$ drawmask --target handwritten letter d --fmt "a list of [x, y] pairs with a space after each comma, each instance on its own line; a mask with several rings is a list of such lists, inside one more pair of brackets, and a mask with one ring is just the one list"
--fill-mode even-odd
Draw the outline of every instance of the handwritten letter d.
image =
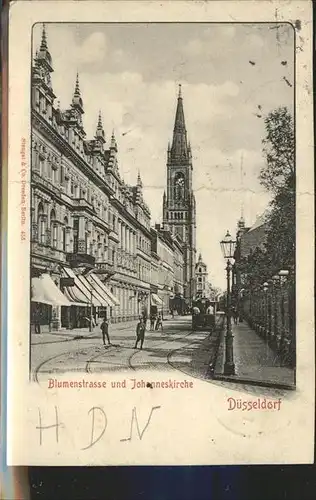
[[[92, 413], [91, 437], [91, 441], [89, 445], [81, 449], [85, 450], [91, 447], [101, 439], [107, 427], [107, 417], [105, 413], [102, 408], [98, 407], [93, 407], [89, 410], [88, 414]], [[102, 430], [96, 439], [95, 437], [94, 439], [95, 418], [95, 411], [97, 410], [103, 415], [104, 421], [104, 425]]]

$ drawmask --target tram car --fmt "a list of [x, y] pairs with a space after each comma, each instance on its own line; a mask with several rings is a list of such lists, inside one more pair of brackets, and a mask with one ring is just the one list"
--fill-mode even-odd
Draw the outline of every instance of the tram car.
[[215, 327], [215, 317], [217, 309], [217, 302], [206, 298], [200, 298], [193, 301], [192, 306], [192, 330], [195, 331], [200, 329], [205, 330], [213, 331]]

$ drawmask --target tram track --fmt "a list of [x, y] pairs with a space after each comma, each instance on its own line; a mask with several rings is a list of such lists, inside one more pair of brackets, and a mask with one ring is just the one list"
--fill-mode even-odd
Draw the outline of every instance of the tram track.
[[[179, 341], [187, 337], [193, 333], [193, 331], [189, 331], [189, 332], [176, 338], [171, 339], [169, 338], [164, 340], [158, 341], [158, 343], [150, 347], [158, 347], [158, 345], [170, 343], [177, 341]], [[142, 351], [143, 350], [138, 350], [132, 354], [129, 358], [128, 360], [129, 366], [133, 371], [136, 371], [138, 367], [132, 364], [132, 360], [135, 356], [140, 354], [142, 352], [146, 352], [146, 350]], [[153, 363], [150, 364], [154, 367], [159, 363], [157, 363], [151, 362]], [[139, 367], [141, 370], [141, 365]]]
[[[135, 351], [133, 347], [112, 344], [106, 351], [99, 352], [85, 360], [81, 361], [86, 364], [82, 371], [90, 374], [94, 373], [91, 365], [99, 359], [102, 364], [102, 359], [104, 359], [104, 364], [107, 364], [106, 358], [112, 355], [116, 351], [115, 347], [120, 347], [121, 349], [123, 360], [116, 359], [114, 363], [116, 365], [121, 369], [126, 368], [133, 371], [142, 370], [142, 362], [138, 365], [133, 362], [136, 356], [147, 352], [146, 348], [142, 350], [137, 350]], [[96, 349], [96, 345], [92, 346], [88, 346], [78, 349], [69, 349], [67, 350], [49, 357], [44, 360], [37, 366], [33, 372], [33, 380], [38, 383], [40, 383], [39, 376], [44, 366], [53, 361], [64, 356], [66, 357], [74, 354], [80, 356], [85, 355], [87, 350]], [[150, 348], [158, 349], [161, 346], [183, 340], [196, 332], [190, 330], [177, 335], [169, 331], [164, 338], [160, 339], [154, 343], [150, 344]], [[171, 360], [172, 355], [179, 350], [187, 348], [191, 344], [193, 344], [200, 341], [196, 339], [184, 345], [167, 353], [166, 358], [166, 365], [168, 364], [171, 368], [177, 370], [178, 368], [174, 366]], [[160, 363], [152, 361], [150, 363], [153, 369], [157, 367], [161, 368]], [[132, 349], [133, 351], [125, 360], [124, 357]], [[150, 335], [148, 335], [146, 341], [150, 340]]]
[[[86, 373], [94, 373], [91, 369], [91, 364], [100, 358], [104, 358], [106, 363], [106, 356], [113, 353], [113, 349], [109, 349], [105, 352], [99, 353], [95, 356], [88, 360], [86, 364]], [[141, 353], [146, 352], [147, 349], [134, 351], [134, 348], [125, 346], [122, 349], [127, 350], [133, 349], [134, 352], [127, 358], [126, 363], [126, 367], [136, 372], [137, 368], [132, 362], [132, 359], [137, 355]], [[186, 337], [192, 333], [192, 330], [184, 335], [178, 336], [176, 338], [170, 339], [170, 338], [157, 341], [154, 345], [151, 345], [151, 347], [157, 347], [161, 345], [179, 340]], [[154, 367], [154, 362], [153, 365]]]
[[[198, 376], [193, 374], [189, 371], [188, 370], [184, 370], [175, 365], [171, 360], [172, 356], [177, 352], [187, 348], [191, 345], [198, 343], [200, 344], [199, 352], [209, 352], [209, 348], [204, 348], [200, 345], [206, 340], [208, 339], [208, 335], [203, 339], [202, 343], [201, 341], [196, 339], [186, 345], [170, 351], [167, 355], [167, 362], [169, 366], [173, 368], [173, 369], [197, 379], [201, 379], [202, 378]], [[216, 321], [214, 333], [219, 326], [220, 328], [220, 324], [222, 320], [220, 318]], [[213, 334], [212, 332], [211, 337]]]
[[42, 367], [48, 363], [59, 358], [63, 356], [66, 356], [70, 354], [86, 354], [82, 351], [84, 351], [90, 348], [88, 347], [84, 347], [86, 348], [68, 350], [45, 359], [36, 367], [33, 373], [33, 380], [38, 383], [39, 383], [38, 377]]
[[[147, 349], [134, 351], [134, 348], [124, 346], [123, 349], [128, 350], [133, 349], [134, 352], [127, 358], [126, 363], [126, 367], [133, 371], [136, 371], [138, 367], [133, 364], [132, 361], [135, 357], [141, 353], [145, 353]], [[114, 352], [110, 349], [105, 352], [99, 353], [95, 356], [88, 360], [86, 364], [86, 373], [94, 373], [91, 369], [91, 364], [100, 358], [105, 358], [105, 364], [106, 362], [106, 357], [110, 354]], [[178, 337], [170, 339], [170, 337], [156, 341], [156, 343], [149, 346], [152, 347], [158, 347], [161, 345], [180, 340], [192, 334], [191, 330], [184, 335], [176, 336]], [[154, 367], [155, 365], [153, 362], [152, 364]], [[147, 339], [149, 338], [151, 337], [147, 337]]]

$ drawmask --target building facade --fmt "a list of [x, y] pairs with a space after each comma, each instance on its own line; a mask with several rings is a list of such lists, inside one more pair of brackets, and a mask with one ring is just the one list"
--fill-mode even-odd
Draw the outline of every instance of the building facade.
[[[32, 139], [31, 162], [31, 323], [46, 325], [51, 329], [76, 328], [91, 325], [103, 316], [111, 317], [112, 322], [134, 320], [141, 314], [148, 316], [153, 294], [158, 296], [164, 312], [168, 313], [170, 296], [174, 293], [175, 285], [183, 293], [183, 247], [168, 231], [153, 230], [150, 225], [151, 221], [150, 210], [143, 197], [143, 184], [139, 173], [134, 186], [127, 185], [121, 177], [118, 162], [118, 148], [114, 133], [107, 139], [103, 126], [101, 113], [96, 118], [96, 128], [94, 137], [88, 140], [84, 127], [84, 103], [77, 74], [72, 100], [68, 109], [61, 110], [56, 101], [52, 83], [53, 61], [48, 46], [45, 27], [43, 27], [41, 43], [35, 56], [32, 71], [32, 107], [31, 111]], [[155, 250], [153, 253], [153, 232], [157, 233]]]
[[[125, 184], [120, 175], [117, 157], [117, 145], [114, 133], [107, 141], [103, 127], [101, 114], [97, 119], [95, 136], [92, 140], [87, 139], [83, 124], [84, 106], [77, 74], [72, 101], [68, 109], [62, 110], [55, 103], [56, 97], [53, 91], [51, 76], [53, 69], [52, 57], [49, 51], [44, 26], [40, 47], [35, 56], [32, 72], [32, 148], [31, 161], [32, 165], [31, 184], [31, 274], [33, 279], [49, 274], [53, 283], [63, 294], [66, 300], [59, 305], [57, 298], [43, 299], [35, 301], [34, 296], [40, 295], [38, 279], [32, 284], [33, 308], [40, 309], [41, 322], [55, 328], [84, 325], [83, 319], [90, 315], [92, 303], [94, 316], [96, 309], [111, 316], [114, 322], [137, 318], [141, 311], [148, 308], [150, 297], [151, 246], [150, 211], [143, 198], [142, 182], [139, 174], [135, 187]], [[84, 275], [89, 270], [94, 272], [102, 282], [106, 284], [109, 300], [101, 300], [99, 292], [90, 290]], [[77, 280], [78, 275], [87, 288], [79, 290], [71, 280]], [[75, 270], [75, 277], [70, 273], [69, 269]], [[69, 308], [72, 313], [69, 321]]]
[[203, 261], [201, 253], [200, 252], [196, 266], [196, 296], [197, 298], [208, 297], [210, 289], [209, 291], [208, 275], [207, 266]]
[[179, 92], [175, 118], [172, 145], [169, 144], [167, 155], [167, 189], [163, 196], [163, 227], [169, 230], [183, 242], [184, 262], [184, 296], [188, 304], [191, 304], [193, 298], [196, 292], [195, 266], [196, 262], [196, 206], [192, 183], [193, 169], [191, 147], [188, 141], [183, 108], [183, 100], [181, 92], [181, 86], [179, 86]]
[[183, 297], [183, 281], [184, 265], [183, 246], [181, 242], [169, 231], [157, 224], [152, 231], [152, 288], [153, 294], [151, 302], [152, 310], [157, 306], [157, 310], [161, 311], [163, 315], [168, 314], [173, 308], [173, 304], [175, 297]]

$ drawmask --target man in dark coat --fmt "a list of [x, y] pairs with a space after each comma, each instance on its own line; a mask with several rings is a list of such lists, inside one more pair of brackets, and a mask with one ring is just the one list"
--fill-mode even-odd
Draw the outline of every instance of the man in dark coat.
[[37, 304], [36, 307], [34, 316], [34, 320], [35, 332], [36, 334], [40, 334], [41, 332], [41, 312], [39, 304]]
[[109, 324], [106, 318], [104, 318], [101, 324], [101, 328], [103, 341], [104, 346], [106, 345], [105, 342], [105, 337], [107, 338], [108, 344], [109, 345], [111, 345], [109, 334]]
[[140, 342], [140, 349], [142, 349], [144, 341], [145, 335], [145, 325], [144, 321], [142, 317], [140, 317], [136, 327], [136, 340], [134, 348], [136, 349], [138, 345], [139, 340]]

